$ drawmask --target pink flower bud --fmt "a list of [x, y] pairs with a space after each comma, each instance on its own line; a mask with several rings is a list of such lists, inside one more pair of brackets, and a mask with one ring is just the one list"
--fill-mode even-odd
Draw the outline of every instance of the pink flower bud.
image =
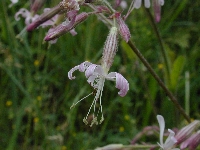
[[156, 22], [160, 22], [161, 16], [161, 6], [164, 5], [164, 0], [153, 0], [153, 6], [154, 10], [155, 20]]
[[200, 143], [200, 131], [198, 131], [198, 132], [189, 137], [186, 141], [183, 142], [180, 146], [181, 149], [189, 148], [189, 150], [196, 150], [197, 147]]
[[120, 34], [125, 41], [128, 42], [131, 36], [129, 29], [122, 18], [121, 19], [121, 15], [118, 13], [116, 13], [116, 16], [119, 27], [119, 30]]
[[26, 29], [28, 30], [26, 31], [31, 31], [38, 27], [39, 26], [43, 23], [50, 19], [57, 14], [64, 8], [60, 7], [60, 5], [58, 5], [48, 11], [46, 11], [33, 22], [29, 25], [28, 25]]
[[79, 24], [86, 20], [88, 16], [88, 14], [84, 12], [80, 14], [71, 19], [71, 21], [66, 25], [63, 24], [63, 23], [54, 28], [51, 32], [50, 31], [44, 39], [46, 41], [54, 40], [55, 39], [61, 36], [66, 33], [67, 33], [74, 28]]
[[189, 136], [191, 136], [194, 131], [200, 126], [200, 121], [196, 120], [194, 121], [188, 125], [184, 127], [176, 134], [175, 138], [177, 139], [177, 144], [176, 142], [177, 145], [181, 143], [186, 140]]

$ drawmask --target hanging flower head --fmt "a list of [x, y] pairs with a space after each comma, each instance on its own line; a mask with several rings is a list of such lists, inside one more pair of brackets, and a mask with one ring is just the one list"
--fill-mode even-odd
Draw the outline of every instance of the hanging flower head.
[[175, 137], [174, 136], [175, 134], [172, 130], [168, 129], [169, 134], [170, 133], [168, 137], [165, 142], [164, 144], [163, 139], [163, 138], [165, 126], [165, 122], [163, 117], [161, 115], [157, 115], [157, 119], [159, 124], [160, 130], [160, 143], [157, 144], [161, 147], [161, 150], [180, 150], [177, 148], [173, 148], [174, 145], [177, 141]]
[[[93, 119], [90, 126], [94, 124], [101, 124], [104, 119], [102, 109], [101, 99], [105, 80], [109, 80], [114, 81], [116, 82], [116, 86], [120, 91], [117, 93], [122, 97], [126, 95], [128, 90], [129, 90], [129, 84], [127, 80], [120, 74], [116, 72], [114, 72], [108, 73], [109, 70], [113, 62], [113, 60], [117, 50], [117, 29], [116, 27], [112, 27], [108, 36], [105, 43], [103, 55], [102, 60], [102, 65], [97, 65], [86, 61], [81, 64], [77, 66], [76, 66], [69, 71], [68, 74], [69, 79], [75, 79], [75, 77], [71, 75], [75, 70], [79, 70], [81, 72], [85, 72], [85, 75], [88, 80], [87, 81], [94, 89], [96, 91], [94, 99], [85, 118], [83, 120], [84, 124], [88, 124], [87, 118], [89, 114], [92, 107], [93, 107], [94, 111], [93, 115]], [[97, 118], [98, 116], [98, 112], [95, 116], [96, 103], [99, 101], [100, 106], [99, 109], [102, 115], [100, 120], [99, 122]], [[76, 104], [92, 94], [92, 93], [80, 100], [75, 104], [72, 105], [72, 107], [76, 105]]]

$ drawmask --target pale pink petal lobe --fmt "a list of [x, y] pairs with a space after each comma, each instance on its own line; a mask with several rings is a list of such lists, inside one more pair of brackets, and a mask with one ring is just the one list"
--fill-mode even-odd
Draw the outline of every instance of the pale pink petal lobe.
[[120, 89], [121, 90], [117, 93], [122, 97], [124, 97], [127, 93], [129, 89], [129, 83], [128, 82], [121, 74], [117, 73], [116, 74], [116, 88]]

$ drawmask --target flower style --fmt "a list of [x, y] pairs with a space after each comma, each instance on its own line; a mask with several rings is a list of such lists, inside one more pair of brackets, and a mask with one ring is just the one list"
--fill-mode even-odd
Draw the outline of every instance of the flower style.
[[[79, 70], [81, 72], [85, 72], [85, 75], [87, 79], [87, 81], [94, 89], [96, 91], [94, 99], [85, 118], [83, 120], [84, 124], [88, 124], [87, 119], [88, 116], [92, 107], [94, 108], [93, 119], [90, 126], [94, 124], [101, 124], [104, 119], [102, 111], [102, 107], [101, 100], [105, 79], [106, 80], [116, 81], [116, 86], [120, 91], [117, 93], [122, 97], [124, 97], [129, 89], [129, 84], [127, 80], [120, 74], [116, 72], [112, 72], [108, 73], [109, 70], [111, 66], [116, 52], [117, 46], [117, 29], [116, 27], [112, 27], [108, 36], [105, 43], [103, 55], [102, 60], [102, 65], [97, 65], [86, 61], [77, 66], [76, 66], [69, 71], [68, 74], [69, 79], [75, 79], [75, 77], [71, 75], [75, 70]], [[98, 123], [98, 119], [97, 119], [99, 111], [98, 112], [96, 116], [95, 116], [94, 112], [95, 114], [96, 105], [96, 104], [98, 100], [100, 105], [99, 109], [102, 115], [100, 120]], [[72, 105], [72, 107], [76, 105], [76, 104], [92, 94], [92, 93], [80, 100], [75, 104]]]
[[25, 17], [25, 24], [28, 25], [34, 21], [40, 16], [38, 15], [34, 15], [33, 17], [33, 14], [26, 9], [25, 8], [21, 8], [15, 15], [15, 20], [18, 21], [20, 20], [19, 15], [21, 15], [24, 19]]
[[159, 124], [160, 130], [160, 143], [157, 144], [161, 147], [162, 150], [180, 150], [177, 148], [173, 148], [174, 145], [177, 141], [175, 137], [174, 136], [175, 134], [172, 130], [168, 129], [169, 133], [170, 133], [168, 137], [165, 142], [164, 144], [163, 142], [163, 138], [165, 126], [165, 122], [163, 117], [161, 115], [157, 115], [157, 119]]

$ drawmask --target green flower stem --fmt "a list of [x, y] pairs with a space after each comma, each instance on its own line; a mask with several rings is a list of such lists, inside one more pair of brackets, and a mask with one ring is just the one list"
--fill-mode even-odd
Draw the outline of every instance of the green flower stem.
[[190, 117], [186, 114], [184, 110], [178, 102], [176, 98], [173, 95], [168, 89], [159, 77], [155, 72], [153, 69], [144, 57], [136, 47], [131, 40], [130, 42], [129, 40], [128, 44], [130, 47], [139, 58], [142, 62], [152, 75], [158, 83], [166, 93], [175, 106], [183, 116], [189, 123], [191, 122]]
[[154, 31], [159, 43], [160, 47], [161, 47], [161, 51], [164, 59], [164, 63], [166, 67], [167, 74], [167, 78], [169, 81], [170, 77], [170, 66], [169, 59], [168, 59], [166, 50], [165, 50], [163, 41], [159, 31], [152, 15], [150, 11], [149, 10], [149, 9], [143, 7], [149, 19], [152, 26], [153, 30]]

